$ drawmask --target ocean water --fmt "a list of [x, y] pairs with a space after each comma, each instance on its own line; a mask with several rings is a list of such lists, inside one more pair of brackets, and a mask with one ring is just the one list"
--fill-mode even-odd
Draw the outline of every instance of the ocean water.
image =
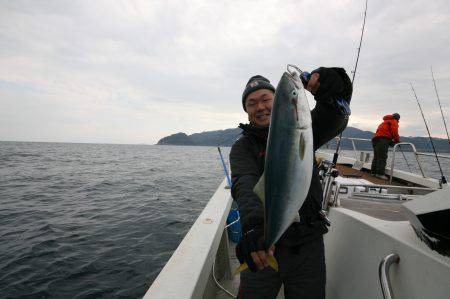
[[[130, 145], [0, 142], [0, 298], [83, 298], [120, 297], [135, 298], [142, 297], [193, 223], [223, 178], [223, 172], [216, 147], [189, 147]], [[230, 150], [224, 149], [225, 155]]]
[[[223, 178], [223, 171], [216, 147], [200, 147], [50, 143], [0, 142], [0, 298], [107, 298], [116, 297], [137, 298], [142, 297], [189, 229]], [[432, 157], [422, 157], [426, 174], [437, 178], [441, 177]], [[398, 155], [396, 167], [408, 170], [403, 157]], [[414, 169], [414, 156], [410, 153], [404, 153], [410, 165]], [[449, 178], [450, 160], [442, 162]], [[228, 158], [229, 148], [223, 148], [224, 155]], [[345, 151], [348, 156], [353, 152]]]

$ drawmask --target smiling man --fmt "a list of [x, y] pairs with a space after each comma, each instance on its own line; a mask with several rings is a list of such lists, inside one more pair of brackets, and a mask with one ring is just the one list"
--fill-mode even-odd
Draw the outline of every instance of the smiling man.
[[269, 80], [259, 75], [250, 78], [248, 83], [243, 95], [242, 100], [244, 111], [246, 111], [248, 115], [250, 123], [254, 124], [258, 126], [269, 126], [270, 124], [271, 111], [274, 98], [275, 88], [271, 85]]
[[[236, 247], [236, 255], [241, 263], [246, 262], [250, 269], [241, 272], [239, 292], [239, 298], [276, 298], [281, 285], [284, 285], [285, 298], [325, 298], [325, 264], [323, 236], [328, 230], [320, 214], [323, 193], [316, 163], [314, 163], [310, 189], [303, 205], [299, 211], [300, 221], [292, 224], [268, 253], [264, 251], [264, 211], [263, 204], [253, 190], [264, 170], [266, 147], [275, 88], [266, 77], [258, 75], [250, 78], [245, 87], [242, 97], [242, 105], [248, 116], [249, 124], [239, 124], [243, 136], [233, 144], [230, 154], [230, 163], [232, 175], [232, 197], [237, 201], [242, 227], [243, 235]], [[321, 68], [312, 72], [308, 85], [304, 87], [313, 94], [317, 104], [311, 112], [314, 146], [315, 150], [343, 131], [347, 124], [349, 112], [348, 106], [352, 93], [352, 84], [344, 69], [340, 68]], [[267, 254], [274, 255], [279, 265], [279, 272], [275, 272], [272, 268], [267, 267]]]

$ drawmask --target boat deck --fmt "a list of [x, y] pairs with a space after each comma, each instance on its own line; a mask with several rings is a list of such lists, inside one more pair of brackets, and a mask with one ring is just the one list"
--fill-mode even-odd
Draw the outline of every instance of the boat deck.
[[[407, 219], [401, 201], [374, 199], [363, 199], [359, 198], [355, 199], [350, 198], [348, 199], [340, 199], [340, 206], [352, 210], [365, 214], [369, 216], [384, 220], [393, 221], [406, 221]], [[339, 164], [335, 167], [338, 169], [340, 176], [344, 177], [348, 177], [361, 179], [377, 185], [390, 185], [388, 180], [384, 180], [373, 176], [366, 171], [358, 170], [346, 165]], [[393, 179], [392, 184], [398, 186], [408, 186], [404, 181]]]
[[[240, 280], [239, 279], [239, 275], [235, 275], [231, 274], [234, 276], [230, 277], [226, 277], [222, 280], [218, 280], [219, 282], [223, 287], [234, 295], [238, 295], [239, 284]], [[230, 266], [232, 271], [234, 271], [240, 265], [235, 253], [235, 248], [236, 244], [230, 241], [229, 244], [228, 248], [230, 260]], [[219, 288], [215, 298], [220, 299], [228, 299], [231, 297], [226, 293], [220, 289]]]
[[[381, 185], [389, 185], [389, 180], [386, 180], [378, 178], [373, 176], [368, 172], [363, 170], [359, 170], [355, 169], [350, 166], [341, 164], [337, 164], [335, 168], [339, 171], [339, 175], [343, 177], [350, 177], [363, 179], [368, 181], [374, 184]], [[403, 186], [408, 186], [412, 184], [407, 184], [403, 181], [393, 178], [392, 184], [394, 185]]]
[[392, 221], [408, 221], [405, 212], [400, 202], [391, 202], [368, 200], [340, 199], [341, 207], [365, 214], [372, 217], [383, 220]]

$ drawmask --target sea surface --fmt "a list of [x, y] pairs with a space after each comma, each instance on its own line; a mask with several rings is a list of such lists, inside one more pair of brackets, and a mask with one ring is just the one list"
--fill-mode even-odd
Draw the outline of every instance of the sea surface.
[[[143, 296], [217, 188], [224, 176], [217, 148], [213, 147], [49, 143], [14, 142], [0, 142], [0, 298], [110, 298], [115, 297], [138, 298]], [[434, 158], [422, 156], [421, 160], [428, 176], [440, 177]], [[418, 171], [414, 156], [410, 153], [405, 153], [409, 166]], [[401, 153], [397, 158], [396, 167], [409, 170]], [[450, 160], [443, 161], [443, 167], [450, 179]], [[224, 155], [228, 158], [229, 148], [223, 148]], [[353, 155], [351, 151], [343, 151], [348, 155]]]

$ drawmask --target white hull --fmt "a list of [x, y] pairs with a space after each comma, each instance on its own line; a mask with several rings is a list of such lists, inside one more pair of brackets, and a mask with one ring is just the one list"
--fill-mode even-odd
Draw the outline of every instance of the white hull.
[[327, 272], [327, 298], [382, 298], [378, 269], [381, 260], [390, 253], [397, 253], [400, 258], [400, 263], [391, 265], [390, 274], [390, 279], [395, 298], [450, 298], [450, 259], [441, 255], [427, 247], [417, 236], [408, 221], [389, 221], [381, 220], [344, 208], [331, 208], [329, 215], [332, 225], [329, 233], [325, 235], [326, 260]]

